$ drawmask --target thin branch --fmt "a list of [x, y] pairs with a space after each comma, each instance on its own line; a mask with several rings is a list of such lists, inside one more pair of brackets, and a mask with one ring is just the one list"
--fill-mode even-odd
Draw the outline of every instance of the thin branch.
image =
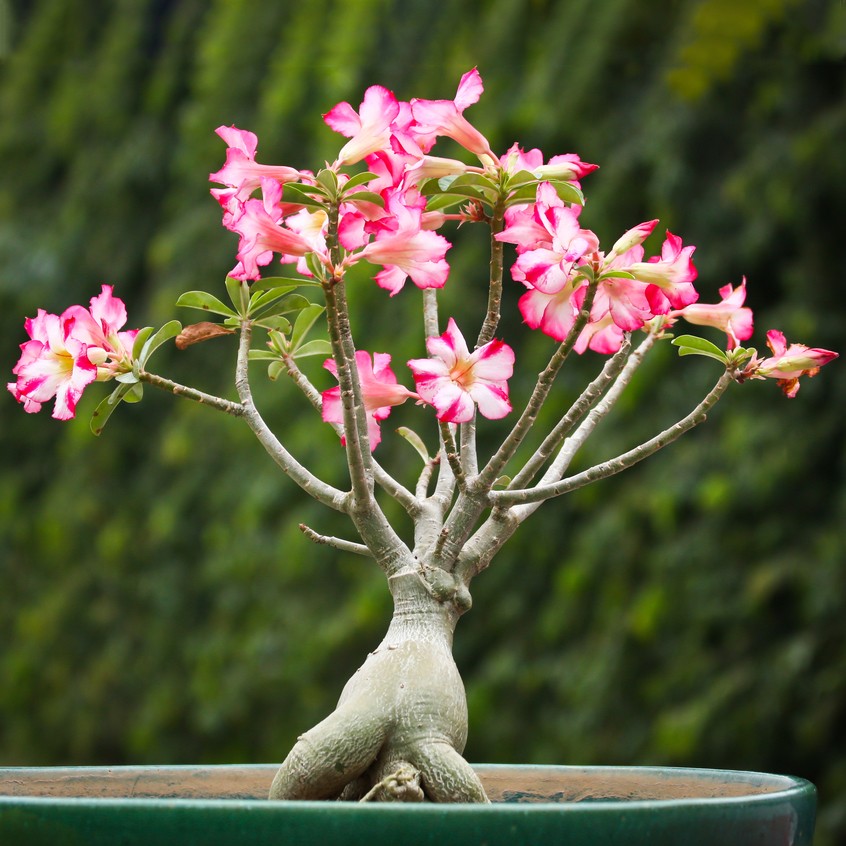
[[249, 379], [249, 354], [251, 334], [251, 323], [244, 321], [241, 327], [235, 382], [243, 410], [242, 415], [261, 444], [281, 469], [308, 494], [321, 503], [339, 511], [348, 511], [348, 494], [322, 481], [293, 458], [269, 428], [258, 411], [253, 400]]
[[614, 458], [590, 468], [580, 473], [555, 483], [540, 485], [530, 489], [498, 491], [491, 492], [490, 499], [497, 506], [517, 505], [534, 503], [559, 496], [595, 481], [609, 477], [625, 470], [673, 442], [686, 432], [703, 422], [706, 418], [708, 413], [734, 379], [733, 372], [726, 370], [705, 397], [691, 412], [671, 427], [648, 441]]
[[353, 495], [359, 503], [366, 503], [372, 496], [373, 482], [369, 441], [366, 416], [355, 357], [355, 349], [352, 339], [343, 281], [332, 278], [323, 284], [329, 333], [339, 382], [344, 425], [345, 445]]
[[[632, 380], [636, 371], [642, 363], [646, 354], [654, 344], [659, 336], [651, 331], [647, 336], [629, 356], [627, 361], [611, 387], [582, 422], [574, 434], [565, 440], [558, 454], [541, 480], [541, 485], [559, 481], [563, 476], [575, 456], [603, 419], [608, 415]], [[508, 489], [517, 489], [519, 485], [511, 484]]]
[[594, 406], [613, 379], [621, 372], [631, 350], [630, 336], [626, 335], [619, 351], [607, 360], [600, 374], [591, 382], [547, 436], [534, 454], [514, 477], [508, 487], [515, 489], [525, 487], [533, 478], [587, 412]]
[[[420, 509], [420, 504], [412, 493], [397, 481], [371, 457], [371, 462], [375, 481], [391, 496], [413, 517]], [[315, 409], [322, 415], [322, 395], [299, 368], [290, 356], [285, 356], [282, 360], [287, 372]], [[343, 425], [339, 423], [330, 423], [340, 438], [344, 435]]]
[[450, 424], [446, 422], [440, 422], [439, 425], [442, 443], [442, 451], [445, 455], [459, 489], [462, 491], [466, 491], [466, 477], [455, 442], [452, 429]]
[[176, 396], [184, 397], [219, 411], [238, 417], [244, 416], [245, 411], [243, 405], [185, 386], [142, 369], [138, 375], [141, 380], [171, 393]]
[[474, 487], [479, 490], [489, 489], [516, 451], [530, 430], [551, 389], [554, 380], [575, 344], [583, 328], [588, 322], [598, 283], [593, 281], [589, 285], [579, 314], [565, 339], [554, 353], [546, 367], [539, 376], [530, 398], [522, 414], [500, 447], [474, 481]]
[[490, 252], [489, 275], [488, 304], [485, 319], [476, 343], [477, 348], [492, 340], [496, 331], [500, 318], [503, 282], [503, 267], [504, 245], [502, 241], [497, 240], [496, 235], [503, 231], [504, 225], [504, 206], [501, 198], [494, 209], [490, 222]]
[[327, 536], [319, 534], [304, 524], [299, 524], [298, 529], [308, 538], [316, 543], [330, 546], [344, 552], [348, 552], [367, 557], [372, 557], [372, 554], [366, 545], [331, 536]]

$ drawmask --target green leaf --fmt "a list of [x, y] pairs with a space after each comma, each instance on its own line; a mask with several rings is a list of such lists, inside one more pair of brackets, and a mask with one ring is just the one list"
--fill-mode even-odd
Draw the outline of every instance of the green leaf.
[[565, 182], [553, 181], [551, 183], [555, 188], [560, 199], [565, 202], [577, 205], [584, 206], [585, 202], [583, 192], [570, 182]]
[[395, 431], [402, 437], [415, 449], [425, 464], [431, 460], [424, 442], [417, 433], [407, 427], [400, 427]]
[[365, 202], [373, 204], [381, 208], [384, 208], [384, 200], [378, 193], [367, 191], [361, 191], [348, 195], [344, 198], [346, 202]]
[[368, 183], [374, 179], [378, 178], [377, 174], [367, 171], [359, 173], [351, 177], [344, 186], [344, 192], [345, 194], [355, 187]]
[[321, 280], [325, 277], [326, 269], [322, 263], [319, 256], [315, 253], [312, 252], [305, 255], [305, 261], [308, 268], [312, 273], [316, 280]]
[[302, 309], [296, 319], [291, 336], [291, 347], [293, 351], [296, 351], [299, 345], [304, 339], [308, 332], [316, 321], [324, 311], [324, 307], [316, 304], [309, 304], [309, 306]]
[[182, 329], [182, 324], [177, 320], [172, 320], [165, 324], [150, 337], [146, 340], [138, 354], [137, 360], [142, 368], [154, 351], [166, 342], [178, 335]]
[[250, 361], [259, 360], [274, 360], [278, 359], [278, 355], [270, 350], [254, 349], [256, 350], [250, 350], [248, 354], [248, 358]]
[[466, 202], [467, 198], [461, 195], [448, 194], [444, 193], [440, 193], [431, 197], [427, 200], [426, 211], [433, 211], [442, 210], [452, 206]]
[[331, 343], [327, 340], [322, 340], [318, 339], [307, 342], [298, 347], [291, 357], [299, 359], [311, 356], [331, 356]]
[[251, 290], [254, 291], [268, 290], [279, 287], [317, 286], [320, 283], [314, 279], [290, 277], [268, 277], [259, 279], [252, 283]]
[[292, 285], [288, 286], [281, 286], [267, 290], [254, 292], [250, 299], [248, 310], [248, 315], [253, 316], [261, 309], [292, 292], [298, 286]]
[[225, 287], [232, 303], [236, 311], [239, 315], [246, 316], [246, 312], [249, 295], [249, 285], [245, 282], [227, 276], [225, 280]]
[[316, 189], [311, 186], [303, 186], [298, 183], [287, 183], [283, 186], [282, 199], [283, 202], [301, 205], [312, 208], [324, 208], [326, 203], [322, 200], [317, 198], [306, 192], [307, 187], [326, 199], [322, 189]]
[[333, 198], [337, 196], [338, 188], [338, 180], [337, 175], [332, 169], [324, 168], [318, 172], [316, 178], [317, 182], [325, 188], [328, 197]]
[[125, 372], [115, 377], [115, 381], [119, 383], [129, 385], [137, 383], [139, 379], [138, 375], [132, 372]]
[[227, 316], [237, 316], [237, 313], [212, 294], [201, 291], [191, 291], [182, 294], [176, 302], [177, 306], [192, 308], [207, 312], [211, 312]]
[[100, 435], [112, 413], [115, 411], [124, 395], [130, 390], [131, 385], [124, 384], [120, 384], [105, 399], [100, 402], [93, 412], [89, 425], [91, 432], [96, 436]]
[[524, 186], [530, 186], [535, 187], [541, 180], [533, 173], [525, 170], [521, 170], [509, 176], [506, 185], [506, 189], [509, 190]]
[[284, 362], [277, 360], [268, 365], [268, 378], [272, 381], [276, 381], [282, 373], [286, 372]]
[[255, 321], [256, 325], [260, 326], [270, 331], [276, 331], [284, 335], [290, 333], [291, 329], [291, 322], [283, 316], [275, 315]]
[[601, 273], [600, 279], [609, 278], [636, 279], [636, 277], [632, 274], [628, 272], [620, 270], [612, 270]]
[[139, 360], [141, 351], [154, 330], [154, 327], [149, 326], [141, 329], [138, 332], [133, 343], [132, 356], [132, 360]]
[[138, 403], [143, 397], [143, 383], [137, 382], [130, 386], [128, 391], [122, 398], [124, 402], [131, 403]]
[[672, 339], [671, 344], [679, 347], [679, 354], [682, 356], [695, 354], [713, 358], [724, 364], [728, 364], [728, 357], [726, 353], [710, 341], [697, 336], [689, 335], [683, 335]]

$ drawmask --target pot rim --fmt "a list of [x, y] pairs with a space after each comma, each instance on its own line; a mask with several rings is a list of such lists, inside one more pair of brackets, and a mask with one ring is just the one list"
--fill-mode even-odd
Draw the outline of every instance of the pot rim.
[[[444, 813], [462, 815], [484, 807], [486, 812], [557, 813], [603, 813], [613, 806], [634, 813], [663, 809], [755, 804], [760, 807], [802, 798], [811, 799], [817, 795], [815, 786], [801, 777], [742, 770], [654, 766], [473, 764], [484, 783], [493, 785], [491, 805], [458, 804], [374, 803], [310, 801], [271, 802], [257, 795], [213, 796], [191, 795], [184, 798], [170, 794], [144, 795], [143, 777], [177, 780], [189, 774], [203, 778], [240, 774], [269, 783], [278, 768], [278, 764], [210, 765], [39, 767], [0, 767], [0, 810], [11, 805], [35, 807], [50, 805], [80, 808], [91, 806], [140, 809], [153, 806], [210, 812], [222, 808], [239, 808], [252, 813], [284, 813], [285, 809], [326, 813], [328, 806], [338, 813], [431, 813], [433, 807]], [[635, 777], [646, 777], [653, 790], [660, 784], [681, 789], [679, 785], [698, 783], [702, 791], [710, 786], [715, 795], [633, 796], [598, 797], [583, 792], [569, 796], [561, 790], [568, 777], [617, 784], [617, 789]], [[113, 790], [122, 784], [133, 792], [128, 795], [45, 795], [26, 793], [49, 779], [64, 778], [71, 789], [98, 778]], [[530, 790], [502, 792], [501, 786], [517, 773], [529, 777]], [[732, 795], [716, 795], [720, 785], [731, 785]], [[557, 787], [552, 800], [542, 791]], [[132, 795], [140, 781], [143, 795]]]

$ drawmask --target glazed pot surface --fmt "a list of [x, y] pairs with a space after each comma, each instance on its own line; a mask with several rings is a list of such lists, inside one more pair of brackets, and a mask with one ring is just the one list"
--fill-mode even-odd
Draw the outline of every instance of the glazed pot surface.
[[0, 769], [0, 844], [49, 844], [97, 846], [108, 844], [196, 844], [230, 846], [270, 844], [367, 844], [413, 844], [511, 846], [518, 844], [560, 844], [586, 846], [811, 846], [817, 793], [810, 783], [793, 777], [734, 771], [667, 768], [474, 765], [493, 805], [374, 804], [318, 802], [270, 802], [265, 799], [276, 765], [231, 766], [32, 768]]

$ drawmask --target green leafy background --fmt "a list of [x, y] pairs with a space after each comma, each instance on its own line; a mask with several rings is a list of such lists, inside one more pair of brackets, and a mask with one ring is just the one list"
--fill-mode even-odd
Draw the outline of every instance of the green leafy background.
[[[208, 193], [207, 175], [224, 161], [215, 126], [232, 123], [259, 133], [259, 160], [314, 168], [332, 157], [340, 141], [319, 119], [338, 100], [358, 103], [367, 84], [382, 83], [402, 97], [450, 97], [462, 72], [478, 65], [487, 91], [468, 115], [503, 152], [516, 139], [549, 155], [573, 151], [602, 168], [583, 182], [589, 202], [582, 219], [608, 244], [626, 228], [652, 216], [696, 245], [702, 298], [714, 301], [718, 287], [747, 275], [761, 346], [765, 329], [778, 325], [792, 339], [844, 351], [843, 224], [846, 219], [846, 4], [832, 0], [677, 0], [658, 6], [633, 0], [441, 0], [311, 0], [307, 3], [216, 0], [1, 0], [0, 5], [0, 362], [10, 380], [25, 315], [87, 301], [107, 281], [128, 304], [133, 327], [166, 322], [181, 291], [204, 288], [219, 296], [236, 247]], [[818, 844], [830, 846], [846, 839], [846, 649], [844, 431], [846, 369], [837, 361], [787, 401], [771, 382], [735, 387], [702, 428], [626, 475], [583, 489], [540, 511], [475, 586], [475, 606], [456, 632], [456, 657], [466, 679], [471, 713], [471, 761], [695, 765], [789, 772], [815, 780], [821, 792]], [[71, 424], [24, 413], [7, 394], [0, 407], [0, 764], [276, 761], [299, 733], [330, 710], [345, 679], [380, 638], [390, 610], [382, 578], [368, 562], [308, 544], [296, 528], [299, 521], [334, 535], [346, 527], [302, 498], [235, 420], [149, 390], [142, 404], [120, 408], [99, 440], [90, 435], [86, 419], [104, 393], [94, 385]], [[683, 414], [717, 374], [717, 364], [666, 350], [652, 359], [583, 460], [609, 457]], [[288, 383], [265, 381], [256, 365], [257, 398], [293, 449], [328, 479], [342, 480], [338, 442]], [[397, 363], [421, 354], [418, 292], [411, 286], [392, 300], [363, 277], [355, 284], [355, 321], [373, 333], [370, 349], [391, 350]], [[168, 346], [155, 355], [158, 372], [231, 397], [232, 342], [226, 337], [179, 353]], [[462, 322], [483, 299], [484, 238], [469, 230], [450, 256], [454, 270], [444, 297]], [[519, 287], [509, 282], [502, 336], [516, 346], [525, 335], [515, 308]], [[599, 362], [589, 354], [561, 379], [562, 404]], [[412, 449], [386, 426], [380, 459], [415, 461]], [[523, 374], [534, 373], [551, 347], [540, 335], [526, 345]], [[423, 411], [404, 406], [389, 421], [423, 430]], [[332, 383], [314, 359], [309, 371], [322, 388]]]

